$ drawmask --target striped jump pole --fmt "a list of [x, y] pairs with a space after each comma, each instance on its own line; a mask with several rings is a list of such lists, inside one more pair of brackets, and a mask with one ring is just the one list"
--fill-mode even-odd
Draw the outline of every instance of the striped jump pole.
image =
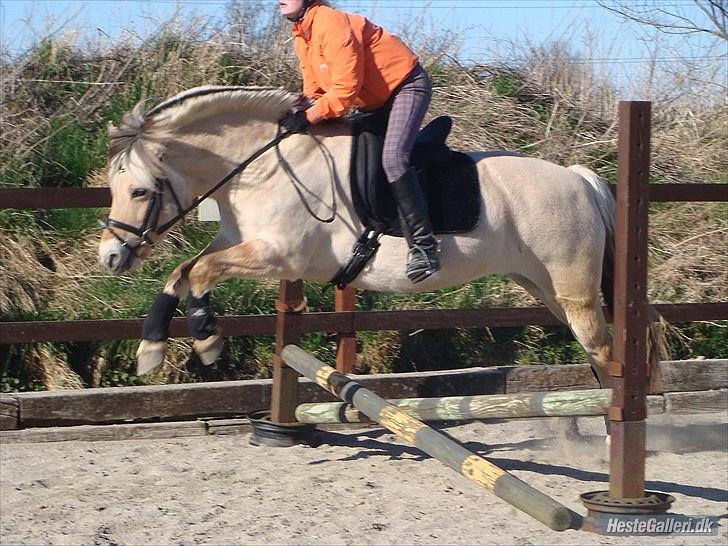
[[442, 434], [419, 421], [331, 367], [325, 364], [295, 345], [287, 345], [282, 352], [282, 357], [286, 364], [333, 394], [356, 407], [360, 411], [398, 436], [474, 482], [490, 491], [513, 506], [525, 512], [554, 530], [560, 531], [569, 528], [572, 523], [570, 510], [556, 501]]
[[[484, 419], [581, 416], [597, 416], [606, 414], [606, 409], [611, 403], [612, 391], [608, 389], [590, 389], [575, 391], [442, 397], [434, 398], [415, 398], [386, 400], [391, 404], [415, 418], [422, 421], [476, 420]], [[347, 402], [331, 402], [329, 403], [308, 403], [297, 406], [295, 415], [298, 422], [313, 424], [349, 423], [364, 423], [371, 422], [370, 418]]]

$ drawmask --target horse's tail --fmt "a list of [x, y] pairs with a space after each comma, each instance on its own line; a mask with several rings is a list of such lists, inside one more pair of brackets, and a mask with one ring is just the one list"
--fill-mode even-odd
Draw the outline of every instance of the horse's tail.
[[[608, 184], [605, 180], [589, 169], [580, 165], [573, 165], [568, 168], [578, 174], [588, 182], [593, 192], [594, 199], [606, 229], [606, 239], [602, 265], [601, 288], [609, 315], [613, 315], [614, 296], [615, 225], [616, 203]], [[649, 323], [647, 340], [648, 362], [648, 391], [652, 393], [662, 393], [662, 382], [660, 360], [668, 357], [667, 328], [667, 322], [652, 305], [648, 305], [647, 310]]]
[[614, 297], [614, 291], [613, 287], [614, 279], [615, 235], [615, 224], [616, 204], [607, 182], [591, 170], [581, 165], [573, 165], [567, 168], [579, 175], [588, 182], [592, 190], [594, 199], [606, 230], [606, 238], [602, 266], [601, 289], [610, 317], [613, 313]]

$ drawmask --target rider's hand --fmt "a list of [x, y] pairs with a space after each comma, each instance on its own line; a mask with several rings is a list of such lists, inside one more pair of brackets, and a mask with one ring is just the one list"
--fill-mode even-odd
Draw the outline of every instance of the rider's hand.
[[279, 120], [280, 125], [284, 127], [288, 131], [292, 133], [304, 133], [310, 125], [310, 123], [306, 117], [306, 111], [300, 110], [289, 112], [289, 113]]

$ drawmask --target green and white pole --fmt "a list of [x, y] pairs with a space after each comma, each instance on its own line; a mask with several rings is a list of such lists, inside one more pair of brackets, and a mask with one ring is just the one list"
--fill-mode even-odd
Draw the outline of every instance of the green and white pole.
[[458, 443], [423, 423], [314, 357], [295, 345], [287, 345], [282, 352], [282, 357], [286, 364], [333, 394], [350, 403], [365, 415], [398, 436], [474, 482], [492, 492], [497, 496], [555, 530], [565, 530], [572, 526], [572, 513], [568, 508], [493, 464], [468, 450]]
[[[424, 421], [437, 421], [548, 417], [583, 416], [597, 416], [606, 414], [606, 409], [611, 403], [612, 391], [608, 389], [590, 389], [577, 391], [461, 396], [430, 398], [413, 398], [388, 400], [388, 402], [415, 418]], [[303, 403], [297, 406], [295, 414], [297, 421], [303, 423], [320, 424], [343, 423], [364, 423], [371, 422], [370, 418], [346, 402]]]

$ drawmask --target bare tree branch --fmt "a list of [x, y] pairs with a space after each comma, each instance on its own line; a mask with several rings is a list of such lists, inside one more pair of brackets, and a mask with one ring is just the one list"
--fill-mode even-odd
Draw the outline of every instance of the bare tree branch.
[[[631, 1], [627, 2], [623, 1], [598, 0], [598, 4], [605, 9], [626, 19], [650, 26], [669, 34], [685, 34], [706, 33], [722, 39], [728, 41], [728, 0], [692, 0], [699, 11], [694, 14], [683, 11], [680, 5], [675, 3], [671, 4], [652, 0]], [[703, 21], [698, 16], [702, 12], [708, 20]]]
[[707, 5], [694, 0], [699, 9], [700, 9], [704, 12], [719, 31], [722, 29], [722, 37], [726, 40], [726, 28], [728, 28], [728, 8], [726, 5], [726, 0], [708, 0]]

